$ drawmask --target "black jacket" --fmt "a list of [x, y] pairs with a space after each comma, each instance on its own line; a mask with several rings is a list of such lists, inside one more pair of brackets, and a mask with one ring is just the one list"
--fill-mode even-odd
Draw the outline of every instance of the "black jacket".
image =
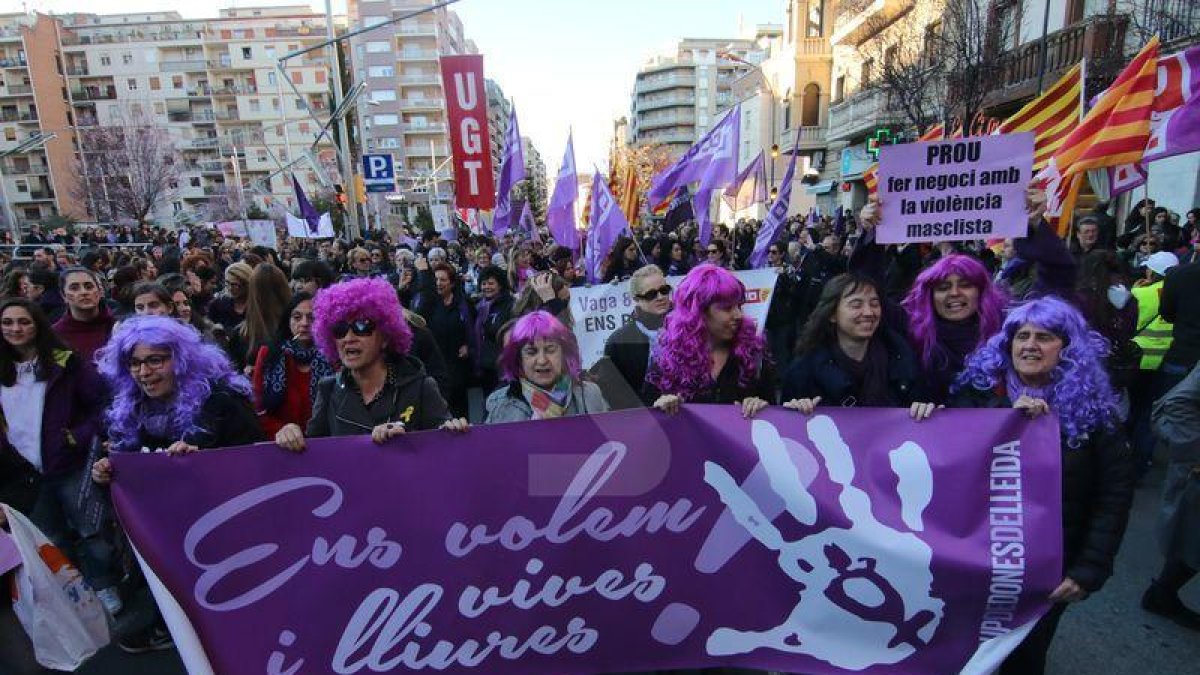
[[606, 399], [614, 410], [618, 410], [650, 405], [653, 401], [646, 402], [641, 397], [649, 363], [650, 351], [649, 338], [630, 320], [611, 334], [605, 342], [604, 358], [593, 367], [592, 372]]
[[429, 376], [420, 360], [414, 357], [407, 355], [389, 358], [389, 380], [370, 406], [366, 405], [348, 370], [344, 369], [336, 375], [324, 378], [318, 384], [312, 415], [305, 434], [310, 437], [347, 436], [369, 434], [375, 426], [389, 422], [402, 421], [410, 431], [435, 429], [450, 418], [448, 408], [433, 377]]
[[[230, 447], [252, 444], [266, 439], [249, 397], [219, 384], [212, 392], [202, 405], [191, 430], [184, 434], [182, 439], [157, 437], [143, 431], [139, 440], [140, 446], [155, 449], [165, 449], [179, 439], [203, 449]], [[128, 451], [136, 451], [141, 448], [121, 448]]]
[[1160, 312], [1163, 319], [1173, 323], [1173, 340], [1163, 360], [1167, 363], [1175, 364], [1190, 368], [1200, 360], [1200, 264], [1192, 263], [1179, 266], [1168, 271], [1161, 292]]
[[[776, 403], [775, 384], [775, 372], [768, 354], [760, 364], [758, 376], [746, 386], [740, 384], [740, 369], [735, 359], [731, 356], [719, 374], [713, 387], [697, 394], [686, 400], [687, 403], [713, 404], [730, 404], [739, 402], [748, 397], [758, 397], [772, 404]], [[676, 392], [662, 391], [648, 380], [643, 385], [643, 400], [653, 403], [659, 396]]]
[[[1135, 481], [1131, 451], [1123, 432], [1096, 431], [1072, 446], [1066, 438], [1062, 439], [1059, 450], [1062, 454], [1062, 502], [1064, 561], [1064, 576], [1074, 579], [1085, 591], [1094, 592], [1100, 589], [1113, 572], [1113, 562], [1123, 537], [1132, 501]], [[1013, 402], [1001, 391], [982, 391], [971, 389], [956, 394], [950, 401], [951, 407], [983, 408], [1011, 408]]]
[[[822, 397], [821, 405], [849, 407], [856, 405], [857, 392], [851, 375], [843, 370], [836, 362], [832, 346], [822, 346], [799, 357], [794, 361], [782, 378], [782, 397], [785, 402], [793, 399]], [[874, 339], [882, 339], [888, 354], [888, 379], [892, 394], [903, 407], [917, 401], [923, 400], [923, 389], [920, 385], [918, 365], [914, 354], [907, 342], [901, 335], [890, 329], [880, 328]]]

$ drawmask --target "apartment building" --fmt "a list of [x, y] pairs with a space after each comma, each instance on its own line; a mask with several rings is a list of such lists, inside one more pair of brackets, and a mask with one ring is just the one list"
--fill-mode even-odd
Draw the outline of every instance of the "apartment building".
[[685, 39], [680, 41], [672, 52], [653, 57], [637, 72], [632, 95], [629, 134], [631, 145], [659, 144], [668, 147], [675, 156], [680, 155], [716, 121], [719, 111], [733, 104], [732, 84], [766, 58], [767, 53], [754, 39]]
[[535, 214], [544, 213], [547, 203], [548, 186], [547, 181], [547, 168], [542, 156], [528, 136], [522, 136], [521, 140], [526, 172], [526, 179], [529, 183], [532, 196], [531, 208]]
[[493, 183], [497, 183], [502, 161], [512, 107], [501, 86], [494, 80], [489, 78], [485, 80], [487, 100], [489, 138], [493, 175]]
[[[263, 209], [293, 204], [291, 170], [311, 192], [322, 185], [320, 167], [333, 165], [332, 145], [327, 137], [312, 146], [326, 111], [331, 67], [323, 50], [291, 61], [282, 73], [275, 68], [279, 57], [325, 40], [326, 18], [305, 6], [225, 9], [214, 18], [184, 19], [177, 12], [12, 16], [6, 29], [7, 50], [27, 61], [28, 75], [5, 71], [5, 96], [0, 103], [0, 116], [9, 111], [30, 129], [3, 132], [6, 142], [37, 131], [55, 139], [25, 157], [12, 157], [4, 168], [7, 186], [49, 198], [33, 207], [14, 198], [23, 226], [58, 213], [84, 221], [108, 214], [94, 188], [86, 199], [77, 188], [77, 177], [88, 169], [89, 131], [147, 124], [165, 131], [178, 169], [175, 183], [149, 217], [162, 224], [198, 221], [220, 211], [215, 202], [255, 205]], [[26, 89], [31, 89], [35, 103], [20, 103]], [[16, 173], [27, 166], [47, 173]]]
[[[439, 61], [440, 56], [475, 53], [475, 45], [465, 38], [461, 21], [453, 11], [439, 8], [370, 31], [351, 39], [355, 80], [366, 83], [365, 105], [360, 107], [360, 136], [363, 153], [392, 153], [396, 162], [399, 193], [391, 196], [390, 224], [397, 222], [402, 211], [400, 204], [428, 204], [437, 201], [447, 203], [453, 193], [453, 174], [449, 163], [450, 147]], [[350, 0], [347, 7], [353, 27], [367, 27], [427, 9], [435, 4], [434, 0]]]

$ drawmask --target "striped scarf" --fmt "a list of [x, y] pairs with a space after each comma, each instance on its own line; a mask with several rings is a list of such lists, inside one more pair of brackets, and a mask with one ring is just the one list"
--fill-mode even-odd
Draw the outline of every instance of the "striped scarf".
[[566, 412], [570, 399], [572, 387], [572, 381], [569, 376], [563, 375], [550, 390], [543, 389], [524, 378], [520, 380], [523, 396], [530, 405], [533, 412], [533, 419], [548, 419], [562, 417]]

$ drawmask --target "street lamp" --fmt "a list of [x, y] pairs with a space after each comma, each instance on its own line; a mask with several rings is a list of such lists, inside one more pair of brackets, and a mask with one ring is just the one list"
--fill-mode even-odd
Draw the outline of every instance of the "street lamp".
[[26, 154], [43, 146], [57, 137], [55, 133], [46, 134], [36, 133], [13, 147], [0, 153], [0, 199], [4, 201], [5, 214], [15, 242], [20, 243], [22, 238], [20, 228], [16, 220], [15, 212], [7, 195], [7, 188], [3, 171], [3, 160], [10, 156], [21, 154]]
[[775, 169], [776, 161], [780, 153], [779, 144], [773, 143], [770, 149], [771, 162], [770, 183], [772, 186], [772, 196], [773, 198], [776, 191], [775, 182]]

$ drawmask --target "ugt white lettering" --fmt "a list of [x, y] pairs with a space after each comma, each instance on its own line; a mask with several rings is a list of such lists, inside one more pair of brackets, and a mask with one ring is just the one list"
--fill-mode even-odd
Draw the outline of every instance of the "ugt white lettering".
[[228, 577], [272, 556], [281, 547], [275, 543], [261, 543], [234, 553], [216, 562], [208, 563], [199, 560], [196, 552], [206, 537], [234, 518], [278, 497], [310, 488], [328, 489], [330, 496], [311, 511], [314, 516], [327, 519], [339, 510], [343, 500], [343, 492], [337, 484], [321, 478], [307, 477], [287, 479], [268, 484], [234, 497], [205, 514], [189, 528], [184, 541], [185, 553], [192, 564], [203, 570], [193, 589], [195, 598], [203, 607], [216, 611], [230, 611], [250, 605], [267, 596], [297, 574], [310, 562], [320, 566], [333, 562], [340, 567], [354, 569], [368, 562], [376, 568], [387, 569], [398, 563], [402, 553], [401, 545], [387, 539], [387, 532], [378, 526], [368, 529], [363, 548], [356, 553], [357, 540], [349, 535], [343, 535], [332, 545], [322, 536], [315, 537], [310, 555], [300, 558], [266, 581], [225, 602], [212, 602], [209, 597], [211, 590]]
[[478, 100], [476, 89], [475, 78], [473, 73], [455, 73], [454, 76], [457, 104], [464, 110], [472, 110], [476, 107]]

